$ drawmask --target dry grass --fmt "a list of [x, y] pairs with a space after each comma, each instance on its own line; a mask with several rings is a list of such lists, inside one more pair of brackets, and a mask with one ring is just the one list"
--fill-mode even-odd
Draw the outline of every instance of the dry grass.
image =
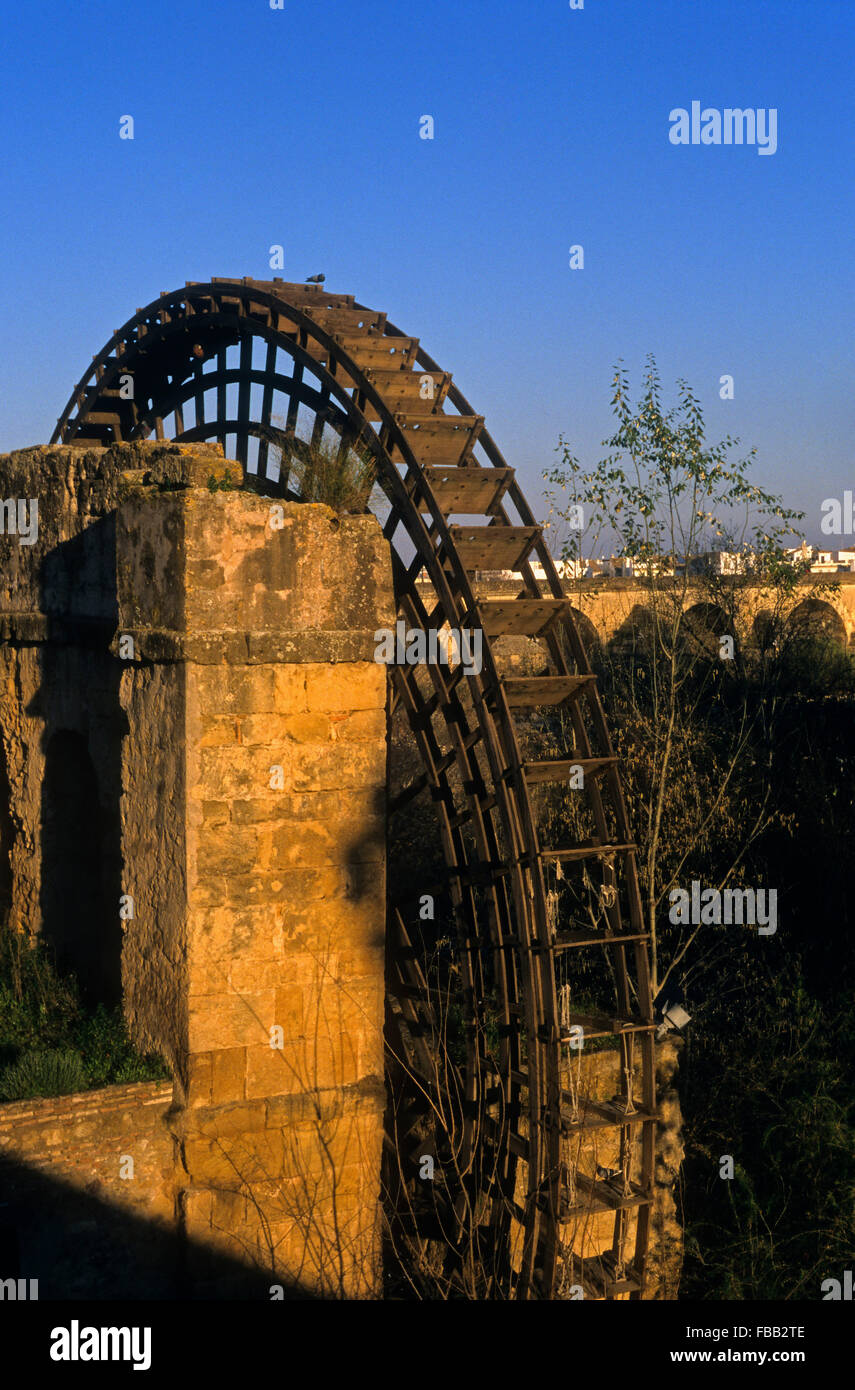
[[340, 439], [311, 442], [292, 434], [283, 439], [281, 433], [276, 433], [272, 451], [279, 464], [280, 478], [301, 501], [326, 504], [340, 515], [365, 514], [375, 481], [377, 466], [368, 450], [352, 445], [343, 445]]

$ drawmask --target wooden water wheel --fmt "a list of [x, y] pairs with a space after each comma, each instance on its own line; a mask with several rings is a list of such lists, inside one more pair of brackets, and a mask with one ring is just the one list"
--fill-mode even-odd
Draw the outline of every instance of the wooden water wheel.
[[[425, 955], [417, 905], [429, 885], [392, 884], [388, 927], [388, 1037], [397, 1182], [391, 1182], [393, 1230], [437, 1251], [443, 1269], [463, 1268], [474, 1247], [489, 1265], [489, 1297], [559, 1297], [570, 1286], [587, 1298], [641, 1297], [653, 1182], [655, 1114], [653, 1012], [637, 870], [617, 765], [590, 662], [550, 553], [513, 473], [466, 399], [415, 340], [349, 296], [285, 282], [217, 279], [163, 294], [116, 331], [79, 382], [57, 426], [52, 442], [106, 444], [149, 437], [216, 441], [244, 466], [249, 486], [287, 495], [289, 452], [296, 438], [370, 453], [387, 508], [383, 524], [393, 558], [399, 616], [409, 628], [483, 631], [482, 665], [391, 666], [390, 705], [406, 712], [423, 769], [389, 809], [392, 816], [417, 795], [431, 797], [438, 820], [452, 922], [456, 1050], [442, 1050], [450, 963]], [[620, 1090], [608, 1101], [581, 1098], [571, 1082], [577, 1046], [608, 1038], [620, 1051]], [[401, 1152], [414, 1144], [416, 1159], [431, 1126], [437, 1166], [453, 1163], [458, 1188], [426, 1205], [404, 1198], [415, 1189]], [[568, 844], [542, 844], [533, 806], [543, 787], [566, 787], [572, 773], [576, 802]], [[549, 663], [538, 675], [509, 675], [496, 655], [496, 641], [507, 634], [537, 638]], [[565, 732], [566, 745], [548, 757], [528, 757], [520, 724], [544, 716]], [[598, 1006], [579, 996], [576, 979], [593, 956], [601, 961], [611, 997]], [[519, 591], [501, 599], [484, 597], [475, 578], [485, 569], [520, 573]], [[617, 1166], [584, 1167], [578, 1158], [583, 1140], [609, 1134]], [[593, 1253], [572, 1231], [593, 1214], [609, 1223], [610, 1242]], [[552, 879], [561, 876], [565, 926], [556, 928]]]

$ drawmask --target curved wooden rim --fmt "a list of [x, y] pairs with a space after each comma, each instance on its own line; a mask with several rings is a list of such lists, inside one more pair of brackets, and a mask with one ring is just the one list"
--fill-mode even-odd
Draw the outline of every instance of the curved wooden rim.
[[[509, 690], [485, 631], [481, 672], [467, 675], [430, 665], [428, 692], [412, 667], [392, 667], [393, 703], [406, 709], [424, 767], [424, 786], [435, 802], [458, 931], [465, 993], [474, 1019], [491, 980], [498, 993], [502, 1039], [499, 1058], [488, 1062], [473, 1030], [463, 1074], [466, 1164], [484, 1188], [495, 1245], [500, 1248], [508, 1297], [553, 1296], [566, 1271], [594, 1297], [642, 1296], [653, 1177], [655, 1111], [653, 1017], [641, 897], [621, 782], [595, 680], [568, 601], [545, 638], [555, 676], [588, 676], [579, 698], [568, 699], [575, 757], [603, 759], [602, 775], [585, 779], [584, 791], [599, 839], [576, 854], [601, 866], [602, 884], [616, 892], [603, 911], [608, 927], [595, 945], [609, 950], [617, 986], [614, 1031], [620, 1038], [626, 1112], [610, 1122], [619, 1133], [626, 1203], [605, 1191], [606, 1209], [615, 1211], [612, 1254], [592, 1264], [562, 1246], [562, 1212], [568, 1168], [562, 1107], [562, 1039], [556, 973], [559, 945], [552, 934], [547, 906], [544, 848], [540, 845]], [[287, 430], [293, 430], [300, 404], [314, 412], [315, 432], [327, 426], [371, 452], [391, 510], [383, 530], [392, 545], [400, 616], [412, 627], [480, 627], [481, 613], [472, 575], [440, 499], [411, 414], [394, 407], [359, 358], [362, 348], [407, 335], [355, 300], [280, 282], [214, 280], [163, 295], [138, 312], [109, 339], [73, 391], [51, 442], [91, 439], [103, 444], [164, 434], [163, 420], [174, 415], [177, 440], [235, 436], [237, 458], [246, 467], [250, 436], [261, 436], [258, 468], [266, 467], [274, 390], [289, 398]], [[472, 441], [461, 468], [507, 470], [506, 462], [461, 392], [451, 382], [431, 410], [417, 412], [425, 423], [456, 416]], [[405, 1028], [432, 1007], [402, 942], [407, 932], [401, 914], [392, 914], [390, 985]], [[564, 598], [563, 586], [539, 528], [519, 563], [521, 599]], [[488, 517], [487, 548], [509, 526], [532, 528], [537, 523], [512, 475]], [[391, 387], [404, 386], [411, 372], [445, 377], [419, 344]], [[125, 372], [144, 388], [141, 400], [120, 403], [117, 390]], [[640, 1130], [640, 1163], [629, 1202], [629, 1153]], [[641, 1096], [634, 1108], [632, 1070], [636, 1040], [640, 1048]], [[348, 313], [372, 326], [347, 335], [336, 331]], [[525, 1196], [518, 1201], [517, 1167], [522, 1158], [528, 1168]], [[630, 1209], [638, 1208], [633, 1251], [626, 1250]], [[265, 367], [252, 366], [255, 339], [266, 343]], [[194, 399], [196, 423], [185, 431], [182, 407]], [[402, 554], [394, 535], [400, 526], [416, 558]], [[487, 1147], [493, 1156], [487, 1179], [479, 1168], [478, 1157]], [[263, 390], [260, 419], [251, 410], [252, 386]], [[216, 392], [216, 417], [204, 419], [206, 394]], [[279, 350], [293, 361], [290, 377], [276, 368]], [[227, 387], [238, 387], [237, 412], [226, 410]], [[226, 366], [227, 347], [239, 346], [240, 366]], [[633, 947], [634, 977], [628, 969], [627, 943]], [[432, 607], [419, 576], [429, 576]], [[630, 930], [622, 925], [621, 886]], [[543, 567], [545, 582], [535, 577], [534, 559]], [[498, 1086], [503, 1104], [491, 1104]], [[476, 902], [476, 879], [485, 897]]]

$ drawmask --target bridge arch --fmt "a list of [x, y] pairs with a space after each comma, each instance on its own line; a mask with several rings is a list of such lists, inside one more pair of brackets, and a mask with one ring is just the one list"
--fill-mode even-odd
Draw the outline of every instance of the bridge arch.
[[717, 604], [707, 601], [699, 601], [687, 607], [683, 615], [683, 630], [695, 651], [711, 658], [718, 658], [720, 650], [719, 639], [723, 636], [732, 636], [736, 645], [736, 634], [732, 631], [733, 623], [724, 610]]
[[588, 657], [589, 661], [600, 654], [602, 645], [600, 635], [591, 619], [578, 608], [571, 604], [569, 610]]
[[849, 640], [846, 623], [841, 615], [830, 601], [814, 598], [808, 598], [799, 603], [790, 616], [788, 626], [789, 636], [797, 640], [812, 639], [824, 639], [835, 643], [844, 649], [848, 648]]
[[757, 651], [762, 653], [770, 650], [775, 639], [775, 633], [776, 627], [775, 616], [772, 610], [768, 608], [760, 608], [752, 619], [751, 634], [752, 641]]
[[617, 654], [637, 653], [642, 656], [653, 652], [656, 636], [656, 625], [655, 614], [650, 606], [642, 602], [636, 602], [612, 634], [609, 645]]

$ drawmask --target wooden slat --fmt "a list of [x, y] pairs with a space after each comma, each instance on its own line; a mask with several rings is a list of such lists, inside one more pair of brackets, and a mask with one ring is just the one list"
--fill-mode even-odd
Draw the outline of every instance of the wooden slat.
[[602, 771], [608, 766], [617, 764], [617, 756], [608, 757], [565, 757], [560, 759], [531, 761], [523, 764], [523, 772], [528, 784], [536, 784], [560, 781], [569, 778], [572, 769], [581, 768], [585, 778]]
[[504, 677], [501, 683], [511, 708], [527, 708], [558, 705], [581, 692], [596, 679], [593, 675], [571, 676], [547, 676], [530, 677]]
[[503, 600], [479, 600], [478, 605], [484, 631], [490, 638], [505, 635], [543, 636], [568, 607], [568, 600], [560, 598], [541, 599], [519, 598]]
[[238, 281], [221, 280], [214, 277], [210, 284], [235, 283], [256, 288], [260, 291], [279, 296], [289, 303], [299, 307], [306, 305], [321, 308], [331, 307], [335, 309], [350, 308], [354, 303], [354, 295], [327, 292], [324, 287], [297, 282], [288, 282], [280, 280], [263, 281], [245, 277]]
[[[644, 1109], [638, 1101], [633, 1100], [634, 1110], [633, 1114], [626, 1114], [615, 1102], [596, 1102], [587, 1099], [580, 1108], [577, 1116], [568, 1105], [562, 1105], [560, 1114], [562, 1130], [566, 1135], [576, 1132], [605, 1128], [620, 1128], [633, 1127], [638, 1124], [656, 1121], [656, 1115]], [[562, 1090], [562, 1100], [570, 1102], [572, 1098], [568, 1092]]]
[[607, 1181], [591, 1179], [580, 1173], [576, 1176], [577, 1189], [586, 1196], [572, 1205], [562, 1203], [561, 1219], [565, 1220], [575, 1215], [590, 1214], [598, 1214], [610, 1211], [624, 1210], [650, 1204], [652, 1200], [636, 1183], [630, 1183], [631, 1195], [625, 1196]]
[[528, 1139], [509, 1131], [506, 1137], [509, 1150], [518, 1157], [528, 1162], [530, 1150]]
[[428, 466], [424, 471], [425, 477], [446, 517], [452, 514], [490, 515], [514, 478], [514, 470], [509, 468], [480, 467], [474, 466], [446, 468]]
[[411, 367], [418, 349], [418, 339], [388, 335], [365, 334], [353, 335], [342, 333], [336, 335], [340, 347], [361, 369], [376, 369], [380, 368], [404, 370]]
[[[406, 412], [411, 415], [426, 416], [440, 412], [451, 382], [451, 373], [439, 372], [427, 373], [434, 382], [434, 396], [422, 397], [420, 384], [422, 373], [415, 371], [405, 372], [375, 368], [365, 370], [365, 376], [381, 396], [386, 409], [394, 413]], [[369, 403], [364, 412], [368, 420], [379, 418]]]
[[637, 850], [637, 845], [633, 843], [604, 843], [591, 840], [581, 842], [577, 845], [565, 848], [549, 849], [541, 851], [542, 858], [546, 861], [555, 862], [570, 862], [591, 857], [602, 857], [619, 853]]
[[575, 1257], [572, 1262], [569, 1274], [570, 1282], [577, 1283], [583, 1288], [586, 1298], [594, 1300], [609, 1299], [617, 1294], [636, 1292], [641, 1288], [641, 1281], [630, 1266], [626, 1266], [626, 1273], [618, 1279], [613, 1259], [609, 1253], [601, 1256], [592, 1256], [587, 1258]]
[[85, 401], [106, 400], [124, 401], [120, 391], [119, 387], [104, 387], [93, 386], [85, 388], [84, 397]]
[[600, 946], [645, 941], [649, 941], [649, 934], [643, 933], [632, 933], [610, 934], [603, 932], [598, 932], [588, 929], [578, 929], [571, 932], [558, 933], [552, 944], [552, 949], [557, 951], [588, 946]]
[[541, 534], [541, 528], [537, 526], [506, 526], [502, 525], [468, 526], [453, 525], [449, 528], [454, 547], [465, 569], [471, 572], [481, 569], [516, 569], [530, 553]]
[[484, 416], [431, 415], [426, 417], [403, 411], [396, 413], [396, 422], [406, 437], [407, 443], [420, 465], [451, 466], [460, 466], [471, 453], [483, 426]]
[[369, 309], [339, 308], [326, 309], [307, 305], [303, 311], [329, 333], [344, 333], [350, 336], [358, 334], [382, 333], [386, 320], [386, 313], [377, 313]]
[[598, 1013], [583, 1013], [571, 1012], [568, 1016], [568, 1028], [581, 1027], [588, 1038], [597, 1037], [618, 1037], [623, 1034], [650, 1031], [657, 1026], [652, 1022], [648, 1023], [641, 1019], [619, 1017]]
[[109, 426], [116, 430], [120, 429], [120, 417], [118, 413], [105, 411], [91, 411], [86, 413], [85, 419], [87, 424], [99, 426]]

